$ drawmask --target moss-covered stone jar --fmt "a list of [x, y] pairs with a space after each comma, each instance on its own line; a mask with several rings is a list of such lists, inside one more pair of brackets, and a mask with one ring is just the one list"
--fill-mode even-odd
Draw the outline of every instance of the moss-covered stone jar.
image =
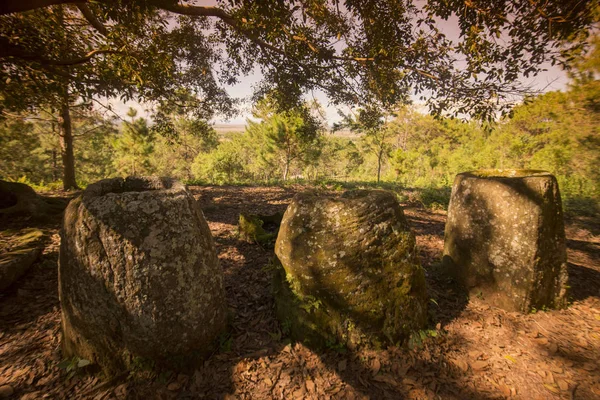
[[560, 308], [566, 304], [567, 270], [564, 226], [561, 200], [557, 180], [549, 172], [533, 170], [481, 170], [458, 174], [454, 182], [448, 211], [443, 260], [444, 266], [471, 294], [483, 298], [486, 302], [509, 311], [528, 312], [535, 308]]
[[194, 364], [211, 350], [216, 339], [226, 328], [226, 309], [222, 274], [210, 230], [195, 200], [182, 183], [166, 178], [149, 177], [104, 180], [91, 185], [66, 208], [61, 238], [59, 269], [59, 291], [62, 311], [63, 349], [65, 358], [75, 356], [98, 364], [108, 376], [130, 368], [131, 364], [143, 360], [174, 369]]
[[415, 238], [393, 193], [379, 190], [358, 190], [347, 192], [340, 196], [310, 192], [296, 195], [285, 212], [277, 239], [275, 251], [280, 265], [274, 283], [277, 314], [284, 330], [295, 339], [317, 347], [344, 345], [350, 347], [380, 347], [401, 342], [409, 337], [411, 332], [423, 329], [427, 319], [427, 300], [424, 272], [420, 265]]

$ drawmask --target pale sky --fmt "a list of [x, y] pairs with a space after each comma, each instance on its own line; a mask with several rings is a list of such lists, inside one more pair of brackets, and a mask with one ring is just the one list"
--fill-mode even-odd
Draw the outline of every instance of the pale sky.
[[[547, 91], [565, 90], [568, 82], [567, 74], [558, 67], [549, 66], [547, 70], [534, 77], [522, 82], [536, 90]], [[259, 82], [261, 76], [259, 74], [241, 78], [240, 83], [234, 86], [226, 86], [226, 89], [232, 97], [248, 99], [251, 95], [253, 85]], [[115, 112], [125, 119], [129, 107], [137, 108], [139, 117], [149, 117], [150, 114], [144, 110], [144, 106], [137, 102], [131, 101], [124, 103], [117, 100], [110, 100]], [[320, 102], [325, 110], [327, 122], [330, 125], [340, 120], [337, 110], [334, 106], [328, 105], [329, 101], [324, 92], [314, 92], [315, 98]], [[241, 107], [240, 114], [236, 117], [230, 120], [218, 119], [212, 121], [216, 124], [222, 124], [241, 125], [245, 124], [247, 118], [251, 116], [250, 111], [251, 103], [248, 101]], [[414, 104], [418, 105], [419, 103], [416, 98], [413, 98]]]

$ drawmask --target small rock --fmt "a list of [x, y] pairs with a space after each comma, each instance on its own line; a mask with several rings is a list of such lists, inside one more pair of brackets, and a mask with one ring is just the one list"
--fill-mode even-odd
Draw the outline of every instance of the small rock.
[[0, 398], [8, 398], [14, 394], [14, 390], [12, 386], [8, 385], [2, 385], [4, 386], [0, 386]]
[[181, 384], [178, 382], [171, 382], [167, 387], [168, 390], [171, 391], [177, 391], [181, 389]]

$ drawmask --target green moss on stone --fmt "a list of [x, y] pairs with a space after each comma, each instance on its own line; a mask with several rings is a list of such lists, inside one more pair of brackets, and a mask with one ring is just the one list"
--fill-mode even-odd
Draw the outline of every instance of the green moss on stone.
[[347, 193], [340, 197], [319, 197], [310, 193], [296, 198], [288, 208], [277, 243], [276, 252], [282, 264], [274, 282], [277, 310], [280, 321], [289, 321], [292, 338], [320, 347], [326, 347], [332, 343], [342, 343], [350, 348], [363, 347], [377, 348], [401, 342], [409, 337], [412, 331], [422, 329], [427, 319], [427, 303], [424, 273], [418, 259], [415, 239], [394, 196], [386, 192], [376, 191], [357, 191]]
[[548, 175], [548, 172], [542, 170], [524, 169], [484, 169], [468, 172], [467, 174], [482, 178], [519, 178], [533, 176], [539, 176]]
[[[266, 246], [272, 246], [277, 236], [278, 229], [281, 222], [282, 214], [278, 213], [271, 215], [260, 215], [241, 213], [240, 212], [238, 224], [238, 232], [240, 237], [244, 240]], [[268, 231], [263, 227], [267, 224], [274, 228], [272, 231]]]

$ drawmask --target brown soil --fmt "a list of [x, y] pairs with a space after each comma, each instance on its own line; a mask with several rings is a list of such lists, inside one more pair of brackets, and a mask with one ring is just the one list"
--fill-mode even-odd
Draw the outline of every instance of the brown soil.
[[0, 296], [0, 388], [6, 384], [15, 390], [13, 398], [118, 399], [230, 398], [251, 399], [275, 398], [280, 399], [500, 399], [509, 397], [523, 399], [600, 399], [600, 221], [580, 218], [567, 221], [568, 252], [572, 305], [564, 311], [541, 311], [526, 315], [505, 312], [455, 292], [450, 282], [440, 277], [438, 266], [443, 244], [444, 212], [433, 212], [419, 207], [407, 206], [405, 212], [417, 236], [423, 265], [426, 269], [431, 299], [431, 327], [423, 344], [415, 347], [390, 348], [384, 351], [343, 352], [333, 349], [319, 354], [300, 344], [289, 344], [274, 316], [268, 264], [272, 252], [237, 238], [236, 228], [239, 212], [268, 214], [284, 210], [294, 193], [303, 188], [191, 187], [199, 200], [214, 236], [225, 276], [228, 304], [233, 316], [230, 336], [221, 338], [221, 349], [196, 370], [187, 374], [155, 373], [141, 370], [105, 383], [86, 366], [72, 376], [60, 367], [60, 310], [57, 292], [58, 219], [41, 227], [50, 237], [42, 257], [24, 278]]

